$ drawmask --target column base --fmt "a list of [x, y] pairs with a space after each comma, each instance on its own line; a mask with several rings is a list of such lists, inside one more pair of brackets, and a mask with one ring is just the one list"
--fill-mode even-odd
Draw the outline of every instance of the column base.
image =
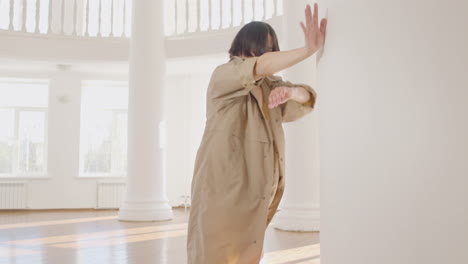
[[172, 220], [173, 216], [172, 208], [167, 201], [162, 202], [152, 201], [145, 202], [131, 201], [126, 201], [120, 208], [118, 214], [118, 219], [122, 221], [157, 221]]
[[272, 221], [272, 226], [277, 229], [287, 231], [311, 232], [312, 231], [320, 231], [320, 208], [289, 208], [281, 207], [279, 212], [275, 215]]

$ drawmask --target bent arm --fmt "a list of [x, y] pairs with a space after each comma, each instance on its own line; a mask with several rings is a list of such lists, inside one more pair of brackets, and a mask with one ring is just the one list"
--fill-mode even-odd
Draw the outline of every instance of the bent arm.
[[283, 122], [290, 122], [295, 121], [301, 118], [312, 111], [315, 105], [317, 94], [315, 90], [311, 86], [304, 84], [294, 84], [288, 81], [280, 80], [277, 85], [282, 86], [297, 88], [301, 90], [301, 95], [306, 95], [302, 92], [308, 93], [308, 100], [304, 102], [305, 98], [300, 98], [302, 99], [297, 98], [288, 101], [284, 104], [280, 105], [283, 119]]
[[292, 87], [289, 89], [292, 89], [292, 94], [291, 99], [299, 103], [304, 104], [310, 101], [312, 96], [310, 92], [306, 89], [302, 87]]

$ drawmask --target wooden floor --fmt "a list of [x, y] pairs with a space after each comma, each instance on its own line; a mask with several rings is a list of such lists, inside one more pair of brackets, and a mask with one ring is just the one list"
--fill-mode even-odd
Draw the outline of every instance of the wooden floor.
[[[174, 220], [161, 222], [125, 222], [117, 220], [117, 210], [74, 210], [0, 211], [0, 264], [21, 264], [25, 263], [38, 264], [108, 264], [130, 263], [141, 264], [186, 264], [185, 244], [186, 246], [187, 213], [182, 209], [174, 209]], [[315, 264], [319, 263], [320, 248], [318, 232], [303, 233], [280, 231], [269, 227], [265, 239], [265, 254], [262, 264]]]

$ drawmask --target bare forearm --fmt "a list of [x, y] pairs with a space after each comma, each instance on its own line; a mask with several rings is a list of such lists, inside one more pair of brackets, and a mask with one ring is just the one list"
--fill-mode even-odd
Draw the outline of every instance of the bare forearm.
[[255, 79], [259, 79], [266, 76], [270, 76], [280, 71], [290, 67], [302, 61], [313, 54], [305, 48], [298, 48], [291, 50], [287, 51], [271, 52], [266, 53], [260, 56], [257, 61], [255, 69]]
[[310, 94], [305, 88], [301, 87], [292, 87], [292, 92], [291, 99], [299, 103], [303, 104], [309, 101], [311, 96]]

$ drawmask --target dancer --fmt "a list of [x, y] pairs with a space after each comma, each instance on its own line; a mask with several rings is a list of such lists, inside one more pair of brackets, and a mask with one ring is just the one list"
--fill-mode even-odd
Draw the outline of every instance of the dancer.
[[294, 121], [312, 111], [316, 98], [316, 93], [310, 86], [290, 83], [273, 74], [296, 64], [311, 56], [324, 45], [327, 20], [318, 21], [318, 7], [315, 3], [313, 15], [310, 5], [305, 8], [305, 23], [300, 22], [305, 38], [305, 47], [284, 51], [280, 51], [276, 34], [271, 26], [263, 22], [252, 22], [245, 25], [237, 34], [229, 51], [230, 61], [217, 67], [212, 75], [207, 93], [207, 119], [205, 131], [197, 155], [192, 186], [192, 200], [188, 228], [187, 256], [189, 264], [259, 264], [262, 254], [265, 231], [277, 209], [284, 190], [284, 136], [282, 123]]

